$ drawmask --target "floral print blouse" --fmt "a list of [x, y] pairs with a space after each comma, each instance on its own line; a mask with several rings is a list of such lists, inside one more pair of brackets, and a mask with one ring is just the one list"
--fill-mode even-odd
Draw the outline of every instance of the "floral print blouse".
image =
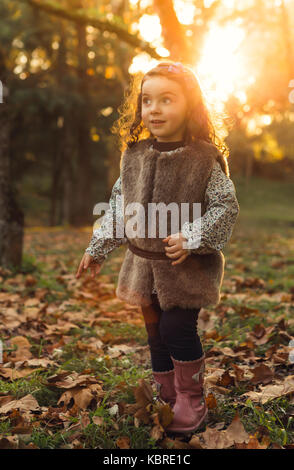
[[[201, 218], [196, 219], [191, 223], [187, 222], [182, 225], [182, 234], [187, 240], [187, 249], [196, 254], [209, 254], [216, 250], [222, 250], [232, 235], [233, 228], [240, 210], [236, 195], [235, 187], [232, 181], [223, 171], [219, 163], [215, 162], [206, 188], [205, 199], [206, 211]], [[121, 182], [120, 175], [113, 186], [109, 203], [110, 207], [99, 221], [100, 226], [96, 227], [94, 226], [93, 235], [85, 252], [91, 255], [97, 263], [102, 264], [106, 259], [108, 254], [121, 245], [127, 243], [127, 238], [113, 238], [113, 233], [116, 232], [115, 228], [119, 223], [121, 232], [119, 233], [124, 233], [124, 222], [122, 205]], [[156, 293], [154, 286], [151, 293]], [[169, 151], [173, 152], [175, 148]], [[160, 145], [156, 147], [160, 149]]]

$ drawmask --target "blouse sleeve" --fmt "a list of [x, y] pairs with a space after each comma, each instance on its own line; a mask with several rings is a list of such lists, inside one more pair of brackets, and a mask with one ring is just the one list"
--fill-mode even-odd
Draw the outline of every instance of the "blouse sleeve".
[[[93, 234], [88, 247], [84, 252], [91, 255], [97, 263], [102, 264], [106, 259], [108, 254], [121, 245], [127, 242], [125, 235], [122, 203], [121, 186], [121, 176], [116, 181], [112, 189], [111, 196], [109, 202], [110, 207], [109, 208], [101, 219], [101, 224], [99, 228], [93, 230]], [[115, 237], [116, 233], [124, 235], [122, 237]]]
[[207, 187], [205, 195], [205, 204], [206, 210], [202, 217], [194, 220], [192, 223], [187, 222], [183, 224], [182, 231], [183, 236], [188, 240], [187, 247], [192, 253], [199, 254], [208, 254], [222, 250], [231, 237], [235, 223], [239, 214], [240, 210], [236, 195], [235, 187], [232, 181], [223, 171], [219, 163], [215, 162]]

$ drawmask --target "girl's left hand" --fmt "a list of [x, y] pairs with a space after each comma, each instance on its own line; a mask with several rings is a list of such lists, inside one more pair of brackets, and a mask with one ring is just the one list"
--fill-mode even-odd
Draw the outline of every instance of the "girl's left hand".
[[183, 246], [183, 242], [187, 242], [187, 239], [183, 236], [181, 232], [178, 232], [180, 233], [170, 235], [164, 239], [163, 238], [163, 242], [168, 242], [169, 247], [165, 247], [166, 255], [170, 258], [174, 259], [178, 258], [177, 261], [174, 261], [170, 264], [174, 265], [182, 263], [191, 253], [192, 252], [188, 249], [184, 249]]

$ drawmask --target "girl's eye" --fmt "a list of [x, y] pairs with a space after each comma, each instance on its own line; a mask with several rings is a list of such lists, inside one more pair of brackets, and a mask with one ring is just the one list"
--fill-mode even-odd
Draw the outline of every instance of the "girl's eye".
[[[150, 104], [151, 100], [148, 98], [143, 98], [142, 102], [145, 104]], [[168, 97], [165, 97], [161, 100], [166, 103], [166, 102], [170, 102], [172, 100]]]

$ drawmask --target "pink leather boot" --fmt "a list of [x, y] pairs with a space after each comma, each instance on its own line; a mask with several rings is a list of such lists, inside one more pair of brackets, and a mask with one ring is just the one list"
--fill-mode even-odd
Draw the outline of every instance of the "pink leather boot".
[[156, 388], [160, 398], [162, 399], [172, 407], [176, 401], [176, 394], [174, 382], [175, 373], [174, 369], [169, 371], [157, 372], [153, 371], [153, 375], [155, 380]]
[[201, 358], [191, 361], [179, 361], [171, 357], [175, 368], [175, 378], [176, 402], [173, 408], [174, 416], [172, 423], [166, 428], [166, 431], [171, 432], [188, 433], [196, 430], [205, 422], [208, 411], [205, 400], [203, 387], [205, 366], [205, 354]]

